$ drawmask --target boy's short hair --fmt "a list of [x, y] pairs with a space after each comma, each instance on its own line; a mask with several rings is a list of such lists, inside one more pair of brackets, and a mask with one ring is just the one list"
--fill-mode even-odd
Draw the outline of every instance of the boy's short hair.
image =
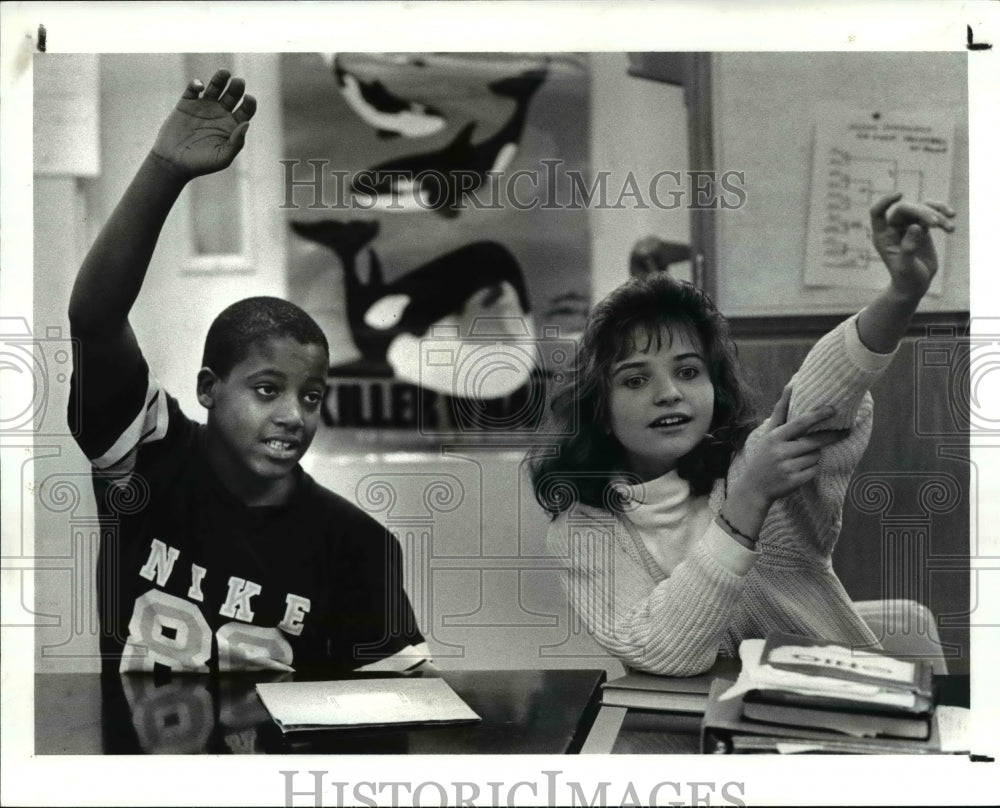
[[329, 356], [329, 346], [325, 334], [315, 321], [297, 305], [276, 297], [259, 296], [245, 299], [230, 305], [217, 316], [210, 327], [206, 337], [202, 362], [203, 367], [208, 367], [221, 378], [227, 377], [232, 368], [246, 357], [253, 344], [272, 337], [289, 337], [304, 345], [319, 345]]

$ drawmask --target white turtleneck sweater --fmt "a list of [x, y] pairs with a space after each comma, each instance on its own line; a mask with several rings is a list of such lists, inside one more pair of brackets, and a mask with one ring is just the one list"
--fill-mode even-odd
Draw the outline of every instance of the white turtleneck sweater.
[[856, 611], [831, 566], [830, 558], [840, 529], [843, 504], [850, 478], [869, 441], [873, 410], [868, 388], [891, 361], [893, 354], [876, 354], [865, 348], [857, 334], [855, 315], [824, 336], [812, 349], [793, 378], [789, 420], [821, 403], [832, 403], [838, 412], [816, 429], [851, 429], [847, 437], [823, 450], [816, 479], [773, 504], [761, 529], [757, 551], [742, 546], [715, 522], [728, 484], [739, 478], [769, 424], [755, 430], [731, 465], [727, 480], [718, 479], [710, 496], [692, 497], [687, 483], [672, 472], [642, 485], [622, 487], [629, 501], [620, 513], [584, 505], [574, 506], [554, 519], [546, 538], [550, 551], [567, 561], [566, 587], [570, 603], [599, 644], [630, 667], [667, 675], [694, 675], [709, 669], [718, 654], [735, 655], [741, 640], [779, 630], [876, 647], [878, 642]]
[[[619, 490], [630, 503], [627, 513], [632, 527], [636, 530], [644, 548], [660, 571], [668, 575], [689, 556], [700, 539], [705, 536], [714, 517], [709, 496], [693, 497], [689, 485], [675, 470], [644, 484], [620, 486]], [[715, 541], [715, 554], [720, 562], [737, 574], [745, 573], [751, 566], [755, 554], [727, 536], [725, 541]]]

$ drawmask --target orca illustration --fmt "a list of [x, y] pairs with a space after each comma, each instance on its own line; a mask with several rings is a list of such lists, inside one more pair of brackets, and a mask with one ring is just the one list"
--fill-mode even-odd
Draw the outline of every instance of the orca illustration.
[[365, 122], [374, 127], [378, 136], [382, 138], [395, 138], [401, 136], [411, 138], [424, 137], [434, 134], [444, 128], [446, 120], [442, 113], [434, 107], [414, 101], [408, 101], [392, 93], [379, 80], [365, 81], [343, 68], [338, 55], [333, 55], [332, 60], [328, 57], [339, 90], [349, 105]]
[[355, 177], [351, 187], [355, 193], [375, 197], [374, 207], [382, 209], [432, 209], [447, 217], [458, 215], [457, 203], [460, 192], [472, 192], [482, 186], [488, 172], [503, 172], [514, 159], [523, 134], [530, 100], [546, 78], [549, 69], [545, 68], [526, 71], [518, 76], [497, 80], [487, 85], [495, 94], [514, 99], [516, 106], [512, 116], [501, 129], [482, 143], [474, 145], [471, 138], [478, 123], [473, 121], [466, 124], [446, 147], [440, 150], [387, 161], [379, 164]]
[[331, 368], [331, 374], [341, 376], [391, 376], [449, 396], [485, 399], [507, 396], [527, 384], [538, 364], [535, 334], [524, 277], [517, 259], [503, 245], [489, 240], [470, 243], [426, 263], [388, 284], [384, 281], [381, 263], [373, 248], [368, 248], [369, 272], [366, 284], [357, 276], [356, 256], [378, 232], [377, 223], [328, 221], [291, 223], [295, 233], [334, 250], [343, 265], [348, 326], [363, 359]]

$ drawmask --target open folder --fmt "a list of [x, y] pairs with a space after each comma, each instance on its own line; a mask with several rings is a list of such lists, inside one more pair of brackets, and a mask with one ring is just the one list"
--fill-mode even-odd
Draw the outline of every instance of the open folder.
[[363, 678], [332, 681], [259, 683], [255, 687], [263, 704], [283, 733], [308, 730], [409, 725], [431, 725], [480, 721], [480, 717], [440, 678]]

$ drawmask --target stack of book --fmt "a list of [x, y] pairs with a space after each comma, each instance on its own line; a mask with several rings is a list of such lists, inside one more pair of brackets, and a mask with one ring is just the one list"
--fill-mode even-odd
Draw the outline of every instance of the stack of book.
[[672, 712], [703, 715], [707, 706], [711, 684], [718, 678], [733, 680], [740, 671], [739, 659], [728, 657], [719, 657], [711, 669], [704, 674], [690, 677], [676, 677], [657, 675], [636, 671], [631, 671], [620, 677], [605, 682], [602, 686], [602, 704], [639, 710]]
[[708, 753], [774, 752], [881, 753], [924, 753], [940, 751], [933, 699], [931, 666], [926, 661], [908, 661], [831, 642], [786, 634], [772, 634], [765, 640], [745, 640], [740, 647], [742, 670], [735, 682], [719, 680], [712, 685], [702, 726], [702, 751]]

